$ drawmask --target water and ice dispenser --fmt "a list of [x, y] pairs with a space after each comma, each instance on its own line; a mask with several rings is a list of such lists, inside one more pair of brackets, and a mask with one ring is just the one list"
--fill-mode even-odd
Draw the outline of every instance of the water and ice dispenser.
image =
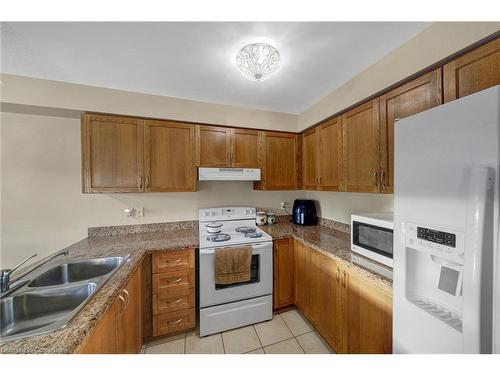
[[464, 237], [463, 233], [441, 228], [432, 227], [423, 224], [405, 223], [406, 276], [406, 296], [407, 300], [426, 312], [434, 316], [455, 329], [462, 332], [462, 310], [463, 306], [462, 297], [464, 262]]

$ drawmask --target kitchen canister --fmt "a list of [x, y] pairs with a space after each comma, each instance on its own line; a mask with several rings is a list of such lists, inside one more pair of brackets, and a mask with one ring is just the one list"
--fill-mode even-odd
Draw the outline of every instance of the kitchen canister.
[[276, 218], [275, 213], [271, 212], [267, 212], [267, 224], [270, 225], [274, 224], [276, 220]]
[[256, 224], [259, 225], [265, 225], [267, 222], [267, 217], [266, 212], [262, 211], [258, 211], [256, 214]]

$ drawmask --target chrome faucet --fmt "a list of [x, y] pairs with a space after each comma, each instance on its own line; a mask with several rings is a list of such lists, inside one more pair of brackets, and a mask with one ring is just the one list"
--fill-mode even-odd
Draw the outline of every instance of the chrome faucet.
[[35, 266], [24, 272], [11, 281], [9, 276], [18, 269], [28, 261], [37, 256], [38, 254], [36, 253], [25, 259], [11, 269], [4, 269], [0, 271], [1, 275], [1, 279], [0, 284], [1, 289], [2, 297], [10, 290], [10, 286], [28, 274], [32, 272], [56, 257], [60, 255], [67, 255], [69, 250], [62, 250], [52, 255], [45, 258], [38, 262]]

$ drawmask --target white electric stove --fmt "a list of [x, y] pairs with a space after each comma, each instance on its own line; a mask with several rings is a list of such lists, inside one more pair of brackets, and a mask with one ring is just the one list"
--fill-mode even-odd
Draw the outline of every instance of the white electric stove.
[[[219, 207], [199, 209], [199, 236], [200, 244], [198, 264], [199, 318], [200, 337], [223, 331], [272, 319], [273, 265], [273, 250], [272, 237], [259, 228], [255, 224], [256, 212], [255, 207]], [[236, 247], [252, 247], [251, 279], [249, 282], [226, 285], [218, 285], [215, 281], [215, 251], [219, 248]]]

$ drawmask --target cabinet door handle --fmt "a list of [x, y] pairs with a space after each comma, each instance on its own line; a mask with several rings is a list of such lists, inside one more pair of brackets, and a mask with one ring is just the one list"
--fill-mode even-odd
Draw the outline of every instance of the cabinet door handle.
[[129, 292], [125, 289], [123, 289], [124, 294], [125, 292], [126, 298], [126, 302], [125, 309], [128, 308], [130, 300], [130, 296]]
[[319, 176], [318, 179], [318, 184], [321, 184], [321, 180], [322, 176]]
[[346, 284], [346, 272], [344, 269], [342, 277], [342, 284], [345, 288]]
[[123, 306], [121, 311], [120, 314], [121, 314], [125, 311], [126, 305], [126, 304], [125, 300], [121, 294], [117, 297], [122, 301], [122, 306]]
[[337, 282], [340, 282], [340, 269], [341, 268], [337, 267], [336, 272], [336, 278]]
[[183, 318], [181, 318], [175, 321], [169, 322], [167, 323], [169, 324], [177, 324], [183, 321]]
[[378, 177], [379, 170], [378, 172], [378, 170], [374, 172], [373, 176], [374, 184], [375, 186], [379, 186], [379, 181], [377, 177]]
[[148, 188], [149, 188], [150, 182], [150, 176], [146, 176], [146, 180], [145, 187]]
[[386, 171], [382, 170], [380, 172], [380, 178], [382, 189], [383, 190], [385, 191], [386, 187], [385, 176], [385, 172]]
[[138, 179], [138, 184], [140, 189], [144, 188], [143, 187], [143, 176], [139, 176]]

